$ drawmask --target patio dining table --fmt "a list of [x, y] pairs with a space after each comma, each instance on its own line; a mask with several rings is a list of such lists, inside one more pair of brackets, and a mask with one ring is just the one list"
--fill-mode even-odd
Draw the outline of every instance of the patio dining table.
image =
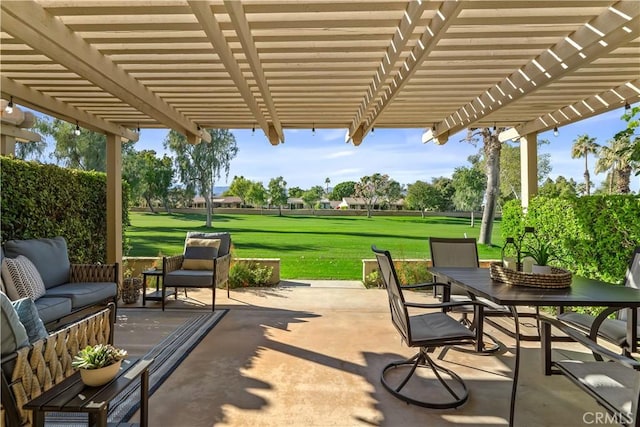
[[[510, 407], [510, 425], [513, 425], [516, 392], [518, 380], [520, 347], [520, 338], [517, 306], [554, 306], [559, 307], [580, 306], [607, 307], [594, 324], [615, 309], [627, 309], [627, 339], [631, 346], [630, 351], [637, 352], [637, 340], [638, 308], [640, 308], [640, 291], [634, 288], [619, 286], [574, 275], [570, 287], [555, 289], [520, 286], [512, 286], [492, 279], [488, 268], [433, 267], [428, 270], [441, 281], [461, 287], [473, 298], [482, 297], [492, 302], [509, 308], [514, 319], [516, 334], [516, 355], [511, 406]], [[484, 348], [483, 337], [484, 310], [481, 305], [475, 306], [474, 321], [477, 331], [476, 351], [482, 352]], [[542, 360], [544, 374], [548, 374], [550, 367], [550, 348], [544, 348]]]

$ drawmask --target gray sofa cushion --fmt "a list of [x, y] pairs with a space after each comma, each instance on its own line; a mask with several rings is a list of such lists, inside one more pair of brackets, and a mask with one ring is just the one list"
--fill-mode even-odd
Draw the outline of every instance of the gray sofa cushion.
[[59, 319], [71, 313], [72, 309], [72, 304], [71, 299], [59, 297], [47, 297], [45, 296], [35, 301], [39, 316], [45, 324]]
[[164, 286], [169, 287], [213, 287], [213, 271], [195, 270], [176, 270], [166, 274], [164, 280]]
[[0, 350], [2, 357], [13, 352], [17, 349], [25, 346], [29, 344], [27, 333], [19, 318], [18, 314], [9, 299], [4, 293], [0, 293], [0, 318], [1, 324], [0, 328], [1, 338]]
[[4, 243], [5, 256], [11, 258], [15, 258], [19, 255], [25, 255], [35, 265], [42, 278], [47, 289], [68, 282], [69, 280], [70, 262], [68, 256], [66, 240], [63, 237], [59, 236], [54, 238], [33, 239], [25, 240], [10, 240]]
[[[231, 238], [228, 232], [207, 233], [199, 232], [188, 232], [186, 238], [187, 239], [192, 238], [200, 238], [219, 239], [221, 240], [217, 256], [220, 257], [224, 256], [230, 253]], [[185, 241], [185, 250], [186, 248], [186, 240]]]
[[90, 283], [78, 282], [76, 283], [68, 283], [48, 289], [46, 295], [39, 299], [46, 299], [52, 297], [61, 297], [70, 298], [73, 310], [74, 309], [92, 305], [113, 297], [117, 294], [117, 285], [112, 282], [92, 282]]

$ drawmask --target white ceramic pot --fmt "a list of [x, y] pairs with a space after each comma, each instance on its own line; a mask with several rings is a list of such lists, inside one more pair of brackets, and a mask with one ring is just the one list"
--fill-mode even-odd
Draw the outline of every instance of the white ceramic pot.
[[531, 272], [535, 274], [551, 274], [552, 272], [551, 267], [549, 266], [542, 266], [535, 264], [532, 265], [532, 270]]
[[102, 368], [94, 369], [80, 369], [81, 378], [84, 384], [88, 386], [100, 386], [105, 384], [112, 380], [117, 374], [121, 366], [122, 361], [118, 361], [117, 363]]

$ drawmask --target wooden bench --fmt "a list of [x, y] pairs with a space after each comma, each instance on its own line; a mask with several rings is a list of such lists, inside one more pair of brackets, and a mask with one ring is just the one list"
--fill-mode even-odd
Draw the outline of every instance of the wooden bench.
[[[593, 398], [610, 414], [609, 421], [628, 426], [640, 426], [640, 418], [638, 414], [638, 403], [640, 399], [640, 362], [627, 356], [618, 354], [597, 344], [582, 332], [559, 321], [541, 316], [542, 331], [543, 368], [545, 375], [562, 374]], [[553, 361], [551, 357], [551, 326], [556, 328], [591, 351], [595, 359], [599, 358], [604, 360], [585, 361], [577, 360], [567, 360]]]

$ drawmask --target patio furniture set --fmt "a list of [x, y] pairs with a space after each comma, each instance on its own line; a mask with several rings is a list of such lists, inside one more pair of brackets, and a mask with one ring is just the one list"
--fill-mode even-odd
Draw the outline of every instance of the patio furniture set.
[[[497, 339], [490, 337], [494, 345], [487, 348], [484, 342], [484, 323], [488, 316], [512, 316], [515, 330], [509, 332], [515, 339], [515, 361], [510, 406], [509, 425], [514, 425], [514, 419], [520, 360], [520, 332], [518, 307], [554, 307], [594, 306], [607, 307], [598, 317], [561, 313], [556, 320], [536, 312], [542, 356], [542, 370], [545, 375], [563, 374], [593, 398], [611, 414], [611, 420], [623, 425], [640, 425], [638, 406], [640, 398], [640, 363], [631, 356], [636, 352], [640, 333], [637, 320], [640, 307], [640, 247], [635, 250], [629, 265], [624, 286], [614, 286], [599, 281], [573, 276], [570, 288], [548, 289], [506, 285], [491, 278], [488, 269], [479, 268], [475, 248], [475, 239], [447, 239], [433, 238], [432, 253], [434, 283], [409, 286], [400, 286], [390, 252], [373, 247], [388, 294], [392, 322], [406, 344], [419, 349], [418, 353], [408, 360], [389, 363], [382, 371], [381, 383], [395, 396], [409, 403], [431, 408], [454, 408], [466, 403], [469, 391], [464, 381], [454, 372], [435, 362], [428, 354], [440, 347], [444, 348], [441, 359], [449, 348], [471, 344], [478, 354], [494, 351]], [[557, 339], [576, 341], [594, 354], [594, 361], [552, 360], [552, 342]], [[442, 389], [437, 393], [421, 393], [422, 398], [417, 398], [404, 388], [421, 371], [432, 371], [432, 387]], [[437, 304], [418, 304], [405, 300], [404, 291], [424, 288], [441, 289], [441, 302]], [[599, 337], [621, 348], [623, 354], [618, 354], [596, 342]], [[399, 368], [408, 372], [392, 383], [388, 380], [389, 372]], [[457, 320], [451, 315], [460, 310], [464, 316]], [[620, 313], [616, 319], [607, 318], [614, 312]], [[415, 309], [431, 311], [416, 315]], [[563, 335], [552, 335], [552, 327]], [[469, 320], [468, 313], [473, 313], [473, 320]]]

